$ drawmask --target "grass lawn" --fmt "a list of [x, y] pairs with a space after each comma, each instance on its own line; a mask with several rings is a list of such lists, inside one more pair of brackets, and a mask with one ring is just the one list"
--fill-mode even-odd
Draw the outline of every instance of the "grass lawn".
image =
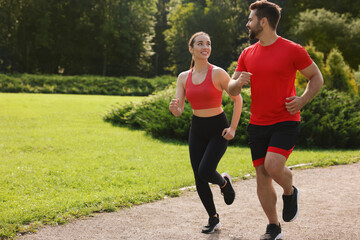
[[[103, 121], [102, 116], [116, 103], [125, 103], [129, 101], [140, 101], [142, 97], [96, 96], [92, 95], [18, 94], [0, 93], [0, 238], [13, 237], [16, 233], [35, 231], [37, 226], [43, 224], [62, 224], [74, 218], [102, 211], [114, 211], [119, 208], [125, 207], [162, 198], [166, 195], [177, 196], [180, 188], [194, 184], [188, 153], [187, 145], [179, 142], [154, 139], [148, 136], [142, 131], [113, 126]], [[312, 162], [314, 166], [320, 166], [351, 163], [359, 161], [360, 150], [295, 150], [289, 160], [288, 165]], [[254, 172], [250, 158], [250, 150], [246, 147], [229, 147], [218, 168], [219, 172], [225, 171], [236, 177], [242, 178]]]

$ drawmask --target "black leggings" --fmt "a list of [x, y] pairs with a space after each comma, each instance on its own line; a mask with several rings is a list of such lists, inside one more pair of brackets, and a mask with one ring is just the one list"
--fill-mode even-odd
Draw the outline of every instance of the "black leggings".
[[198, 194], [206, 210], [210, 217], [216, 214], [216, 210], [211, 190], [209, 186], [209, 182], [221, 186], [225, 185], [225, 180], [223, 178], [216, 170], [218, 164], [226, 150], [229, 142], [221, 136], [223, 130], [229, 127], [229, 123], [224, 112], [220, 114], [212, 117], [198, 117], [193, 115], [191, 123], [189, 138], [189, 148], [191, 164], [193, 169]]

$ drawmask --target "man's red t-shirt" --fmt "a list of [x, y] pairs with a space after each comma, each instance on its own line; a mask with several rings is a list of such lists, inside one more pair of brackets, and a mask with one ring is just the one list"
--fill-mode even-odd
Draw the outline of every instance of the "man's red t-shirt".
[[251, 112], [250, 123], [257, 125], [271, 125], [279, 122], [288, 121], [300, 121], [300, 111], [293, 116], [287, 111], [285, 106], [286, 98], [296, 95], [295, 85], [294, 83], [297, 70], [301, 70], [307, 67], [313, 62], [306, 50], [302, 46], [284, 38], [280, 37], [271, 45], [267, 46], [261, 46], [258, 42], [245, 49], [241, 54], [238, 60], [236, 71], [244, 71], [252, 73], [250, 82], [251, 86]]

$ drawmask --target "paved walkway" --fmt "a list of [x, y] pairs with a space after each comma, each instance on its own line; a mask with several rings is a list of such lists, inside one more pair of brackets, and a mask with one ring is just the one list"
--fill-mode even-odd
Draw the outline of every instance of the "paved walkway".
[[[167, 199], [148, 204], [142, 205], [112, 213], [103, 213], [64, 225], [55, 227], [47, 226], [39, 230], [37, 234], [28, 235], [17, 238], [23, 240], [76, 240], [151, 239], [183, 239], [188, 240], [197, 239], [216, 240], [214, 239], [246, 240], [259, 239], [260, 235], [264, 233], [267, 222], [256, 195], [256, 184], [255, 179], [237, 181], [234, 185], [237, 195], [234, 203], [230, 206], [225, 205], [218, 187], [212, 187], [215, 201], [222, 225], [221, 231], [208, 235], [200, 233], [202, 226], [206, 224], [207, 218], [205, 211], [202, 206], [196, 192], [187, 191], [180, 197]], [[284, 240], [312, 239], [317, 240], [343, 239], [360, 240], [360, 163], [356, 164], [304, 170], [294, 170], [294, 184], [300, 189], [300, 212], [295, 222], [287, 223], [281, 221]], [[278, 212], [281, 217], [282, 204], [280, 187], [275, 184], [278, 195]]]

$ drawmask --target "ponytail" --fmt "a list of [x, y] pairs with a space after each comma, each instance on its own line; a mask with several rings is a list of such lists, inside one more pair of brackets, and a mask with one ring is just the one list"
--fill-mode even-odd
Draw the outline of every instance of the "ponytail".
[[190, 67], [190, 71], [194, 66], [194, 60], [192, 56]]

